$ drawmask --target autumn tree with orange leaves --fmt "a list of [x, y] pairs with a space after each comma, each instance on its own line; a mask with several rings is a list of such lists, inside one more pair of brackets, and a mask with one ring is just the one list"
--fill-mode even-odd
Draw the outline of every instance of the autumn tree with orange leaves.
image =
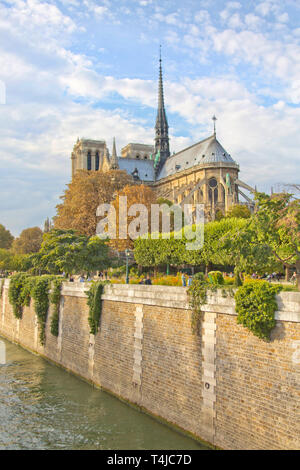
[[[151, 204], [155, 204], [157, 202], [155, 192], [148, 186], [142, 184], [140, 185], [128, 185], [118, 192], [112, 203], [115, 209], [116, 217], [116, 233], [117, 237], [109, 242], [111, 247], [118, 251], [124, 251], [126, 248], [133, 249], [133, 242], [128, 233], [128, 228], [131, 222], [139, 217], [140, 213], [138, 212], [134, 215], [127, 217], [127, 225], [120, 227], [119, 208], [120, 210], [120, 197], [127, 196], [127, 207], [128, 211], [134, 204], [143, 204], [147, 210], [147, 226], [150, 227], [151, 219]], [[120, 228], [127, 235], [126, 239], [120, 239], [118, 236], [120, 232]]]
[[127, 185], [132, 184], [133, 180], [125, 171], [118, 170], [114, 170], [107, 172], [80, 170], [74, 176], [71, 182], [68, 186], [63, 196], [61, 195], [62, 203], [57, 206], [57, 214], [54, 218], [54, 225], [56, 229], [72, 229], [87, 236], [94, 236], [96, 233], [96, 227], [99, 219], [96, 215], [97, 208], [100, 204], [109, 203], [113, 200], [117, 192]]

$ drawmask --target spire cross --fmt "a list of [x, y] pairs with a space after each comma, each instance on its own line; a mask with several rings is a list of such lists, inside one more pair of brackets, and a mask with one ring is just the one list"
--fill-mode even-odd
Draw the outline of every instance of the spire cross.
[[217, 119], [215, 115], [212, 117], [212, 119], [214, 123], [214, 136], [216, 136], [216, 121]]

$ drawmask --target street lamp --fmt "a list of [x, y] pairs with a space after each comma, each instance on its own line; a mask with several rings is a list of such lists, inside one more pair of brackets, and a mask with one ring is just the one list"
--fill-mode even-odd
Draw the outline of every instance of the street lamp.
[[129, 249], [127, 248], [125, 249], [126, 261], [126, 284], [129, 284], [129, 272], [128, 261], [130, 253]]

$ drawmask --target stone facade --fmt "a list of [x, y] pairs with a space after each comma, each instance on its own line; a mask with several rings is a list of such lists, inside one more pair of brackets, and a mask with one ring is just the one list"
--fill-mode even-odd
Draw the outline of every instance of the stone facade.
[[33, 307], [25, 308], [22, 319], [17, 321], [8, 302], [8, 280], [6, 282], [1, 301], [0, 334], [32, 351], [36, 352], [68, 370], [152, 414], [189, 432], [214, 446], [226, 449], [300, 449], [300, 293], [281, 293], [278, 297], [279, 310], [276, 314], [277, 323], [270, 342], [263, 342], [237, 323], [233, 300], [230, 296], [225, 298], [219, 293], [207, 297], [200, 335], [193, 335], [191, 329], [191, 314], [185, 288], [158, 286], [139, 286], [113, 285], [107, 286], [103, 295], [103, 306], [99, 332], [94, 336], [89, 333], [85, 286], [81, 283], [64, 283], [60, 311], [59, 338], [52, 336], [50, 332], [51, 309], [48, 316], [45, 348], [38, 343], [38, 330]]
[[130, 158], [140, 160], [145, 160], [150, 159], [154, 152], [154, 146], [150, 145], [134, 143], [130, 143], [121, 149], [121, 157], [124, 158]]
[[[238, 178], [239, 167], [235, 164], [209, 163], [199, 165], [194, 167], [164, 178], [153, 184], [158, 196], [171, 200], [174, 204], [178, 204], [182, 206], [186, 203], [193, 204], [203, 204], [206, 218], [213, 221], [217, 212], [220, 209], [224, 215], [232, 205], [239, 203], [239, 199], [238, 186], [234, 183]], [[226, 178], [228, 174], [231, 182], [232, 182], [231, 189], [226, 185]]]
[[105, 141], [100, 141], [88, 139], [78, 139], [74, 147], [71, 155], [72, 171], [72, 177], [79, 170], [89, 170], [100, 171], [104, 169], [108, 169], [107, 163], [109, 163], [108, 157], [109, 155], [107, 147]]

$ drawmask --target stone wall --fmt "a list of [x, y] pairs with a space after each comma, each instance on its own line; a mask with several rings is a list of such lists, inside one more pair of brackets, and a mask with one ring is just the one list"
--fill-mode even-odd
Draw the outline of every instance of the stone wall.
[[109, 285], [105, 289], [100, 327], [96, 336], [89, 335], [88, 312], [84, 283], [64, 283], [60, 311], [59, 338], [52, 336], [50, 332], [51, 308], [48, 316], [45, 347], [40, 346], [38, 338], [38, 327], [32, 305], [25, 309], [21, 320], [15, 319], [8, 301], [8, 282], [6, 280], [1, 302], [0, 334], [32, 351], [36, 352], [87, 380], [214, 445], [226, 449], [300, 449], [300, 293], [281, 293], [278, 297], [279, 310], [276, 314], [276, 324], [270, 342], [263, 342], [237, 323], [232, 297], [223, 297], [220, 293], [209, 296], [203, 317], [200, 335], [193, 335], [191, 329], [191, 314], [185, 288], [158, 286]]

